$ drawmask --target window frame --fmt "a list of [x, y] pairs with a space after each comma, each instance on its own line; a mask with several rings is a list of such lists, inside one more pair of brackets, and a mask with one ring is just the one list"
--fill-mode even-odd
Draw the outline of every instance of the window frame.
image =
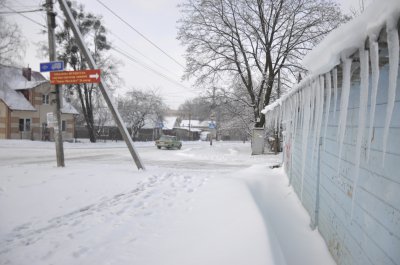
[[48, 94], [42, 94], [42, 104], [47, 105], [51, 104], [50, 103], [50, 95]]
[[31, 131], [31, 122], [32, 122], [31, 118], [20, 118], [19, 121], [19, 131], [22, 132], [27, 132]]
[[61, 125], [61, 131], [64, 132], [65, 132], [67, 128], [67, 124], [66, 120], [62, 120]]

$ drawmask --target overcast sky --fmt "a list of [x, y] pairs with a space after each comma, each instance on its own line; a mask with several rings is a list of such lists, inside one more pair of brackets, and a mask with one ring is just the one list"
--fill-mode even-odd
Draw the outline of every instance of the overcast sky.
[[[120, 67], [120, 77], [125, 81], [118, 91], [122, 95], [127, 89], [133, 87], [143, 89], [157, 90], [171, 108], [175, 109], [187, 99], [199, 95], [199, 90], [194, 89], [189, 82], [181, 82], [183, 68], [175, 60], [182, 65], [186, 64], [183, 58], [184, 49], [176, 38], [177, 32], [176, 23], [180, 15], [176, 5], [183, 0], [100, 0], [106, 5], [163, 50], [174, 59], [169, 58], [118, 19], [96, 0], [80, 0], [85, 6], [85, 10], [102, 16], [106, 27], [111, 31], [109, 37], [114, 46], [124, 51], [137, 60], [156, 71], [168, 77], [167, 79], [160, 76], [140, 65], [127, 59], [116, 53], [115, 57], [124, 63]], [[19, 24], [26, 39], [26, 55], [21, 66], [29, 66], [34, 70], [39, 71], [39, 62], [47, 62], [48, 58], [38, 55], [36, 43], [40, 41], [47, 41], [47, 35], [41, 34], [42, 26], [32, 22], [20, 15], [7, 15], [7, 20], [12, 20]], [[8, 0], [7, 5], [17, 10], [28, 10], [37, 9], [45, 0]], [[26, 13], [24, 15], [43, 25], [46, 25], [46, 16], [44, 12]], [[351, 6], [357, 7], [360, 0], [337, 0], [347, 12]], [[0, 7], [2, 11], [10, 10]]]

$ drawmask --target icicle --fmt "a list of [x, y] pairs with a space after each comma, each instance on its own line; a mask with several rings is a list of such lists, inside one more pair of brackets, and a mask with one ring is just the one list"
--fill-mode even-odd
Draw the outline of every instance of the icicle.
[[277, 116], [275, 127], [275, 132], [279, 133], [280, 122], [281, 120], [281, 116], [282, 110], [281, 112], [282, 107], [279, 103], [278, 106], [276, 110], [277, 110], [277, 114], [276, 118]]
[[324, 78], [323, 76], [319, 76], [316, 86], [316, 95], [315, 114], [315, 118], [314, 135], [312, 153], [312, 166], [314, 162], [314, 156], [316, 152], [319, 142], [323, 113], [323, 109], [324, 101], [323, 103], [324, 93]]
[[369, 130], [367, 144], [368, 144], [367, 151], [367, 161], [369, 161], [372, 136], [374, 124], [376, 104], [376, 100], [380, 73], [379, 70], [379, 44], [375, 41], [371, 41], [371, 38], [370, 41], [370, 50], [371, 70], [372, 74], [371, 81], [371, 96], [370, 117]]
[[315, 119], [315, 101], [316, 103], [315, 97], [316, 99], [317, 82], [315, 79], [312, 83], [311, 89], [310, 100], [311, 104], [310, 105], [311, 110], [310, 111], [310, 130], [313, 134], [314, 133]]
[[297, 143], [296, 142], [296, 137], [298, 125], [298, 122], [300, 118], [299, 113], [300, 115], [299, 106], [299, 99], [300, 93], [296, 93], [295, 98], [294, 96], [295, 101], [294, 116], [294, 131], [293, 144]]
[[303, 192], [303, 188], [305, 171], [306, 158], [307, 152], [308, 140], [310, 125], [311, 110], [310, 106], [311, 102], [311, 93], [312, 89], [311, 84], [309, 86], [304, 89], [303, 90], [303, 102], [302, 100], [303, 105], [302, 107], [304, 112], [303, 116], [302, 139], [302, 161], [301, 188], [300, 197], [302, 201]]
[[313, 119], [312, 124], [314, 125], [310, 129], [312, 133], [311, 136], [311, 168], [313, 168], [314, 160], [314, 154], [315, 156], [314, 150], [315, 144], [315, 140], [317, 133], [318, 114], [319, 100], [319, 94], [321, 89], [320, 88], [319, 77], [317, 77], [316, 80], [313, 91], [312, 99], [313, 101], [311, 113], [313, 114]]
[[280, 104], [279, 113], [279, 118], [276, 130], [278, 135], [279, 135], [282, 122], [284, 121], [284, 117], [283, 117], [285, 109], [284, 111], [284, 106], [281, 102]]
[[384, 131], [383, 138], [383, 151], [382, 161], [384, 165], [388, 137], [390, 124], [392, 116], [395, 101], [397, 80], [399, 61], [399, 39], [397, 27], [394, 25], [388, 25], [387, 28], [388, 33], [387, 40], [388, 44], [389, 60], [389, 79], [388, 98], [386, 114]]
[[337, 107], [338, 89], [338, 83], [337, 68], [334, 68], [333, 71], [333, 79], [334, 95], [334, 101], [333, 116], [335, 119], [336, 115]]
[[361, 150], [362, 140], [365, 133], [365, 129], [366, 117], [368, 101], [369, 77], [369, 56], [368, 52], [361, 48], [359, 52], [360, 62], [360, 75], [361, 79], [360, 84], [360, 94], [358, 120], [358, 127], [356, 144], [355, 151], [355, 172], [354, 177], [352, 198], [351, 217], [352, 219], [353, 214], [355, 198], [356, 191], [358, 183], [359, 174], [360, 168]]
[[331, 74], [329, 71], [326, 75], [326, 89], [327, 93], [325, 109], [325, 116], [324, 135], [324, 150], [326, 147], [326, 140], [327, 128], [329, 117], [330, 110], [331, 94], [332, 85], [331, 82]]
[[297, 140], [296, 142], [297, 136], [296, 138], [297, 133], [298, 123], [300, 117], [299, 116], [299, 97], [300, 93], [299, 92], [294, 95], [294, 102], [293, 119], [293, 128], [292, 147], [293, 153], [295, 149], [295, 146], [297, 146]]
[[325, 104], [324, 100], [325, 82], [325, 78], [326, 77], [322, 76], [320, 78], [320, 84], [319, 105], [319, 114], [317, 131], [317, 135], [315, 144], [316, 144], [315, 148], [319, 148], [318, 147], [320, 141], [322, 124], [323, 118], [324, 104]]
[[[305, 91], [306, 88], [303, 88], [300, 93], [299, 97], [300, 103], [299, 101], [300, 109], [300, 128], [303, 128], [304, 124], [304, 111], [305, 109], [304, 110], [305, 103], [304, 105], [305, 99], [304, 95]], [[301, 103], [303, 104], [300, 104]]]
[[351, 75], [351, 69], [352, 59], [347, 58], [343, 60], [343, 76], [341, 96], [340, 105], [340, 112], [338, 132], [339, 149], [338, 162], [338, 173], [340, 169], [341, 158], [343, 146], [343, 143], [345, 135], [347, 119], [348, 106], [349, 98]]

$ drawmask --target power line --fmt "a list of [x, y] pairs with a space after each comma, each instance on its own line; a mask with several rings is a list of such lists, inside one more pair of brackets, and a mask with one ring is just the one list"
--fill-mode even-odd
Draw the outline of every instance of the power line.
[[18, 13], [18, 11], [10, 7], [5, 5], [6, 4], [2, 4], [2, 5], [10, 10], [14, 11], [17, 14], [25, 18], [38, 25], [46, 29], [48, 28], [45, 25], [41, 24], [30, 18], [21, 13]]
[[0, 10], [0, 15], [5, 14], [15, 14], [30, 13], [44, 11], [44, 9], [37, 9], [35, 10], [16, 11], [10, 11], [6, 12], [8, 11], [2, 12]]
[[126, 41], [121, 38], [116, 34], [115, 35], [112, 31], [108, 30], [108, 32], [122, 42], [126, 45], [131, 49], [138, 53], [145, 58], [150, 61], [155, 65], [159, 67], [168, 72], [173, 73], [173, 72], [165, 67], [162, 66], [155, 61], [150, 58], [143, 53], [141, 52]]
[[111, 47], [111, 49], [115, 51], [131, 61], [135, 63], [161, 77], [174, 84], [179, 86], [187, 90], [191, 90], [191, 89], [176, 81], [154, 69], [142, 62], [138, 60], [138, 59], [116, 47]]
[[185, 68], [182, 64], [175, 59], [153, 42], [131, 25], [128, 22], [118, 15], [111, 9], [100, 0], [95, 0], [99, 3], [110, 12], [125, 24], [130, 28], [133, 30], [153, 46], [159, 50], [165, 55], [175, 62], [177, 64], [183, 68]]

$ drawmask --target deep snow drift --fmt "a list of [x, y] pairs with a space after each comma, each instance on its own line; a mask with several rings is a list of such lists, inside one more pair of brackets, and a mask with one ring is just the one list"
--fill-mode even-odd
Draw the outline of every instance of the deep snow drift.
[[250, 144], [215, 142], [211, 148], [207, 142], [184, 143], [182, 150], [157, 150], [152, 142], [135, 144], [148, 170], [137, 171], [124, 143], [65, 144], [66, 168], [56, 168], [54, 143], [1, 140], [0, 148], [0, 264], [134, 264], [153, 265], [205, 264], [209, 265], [236, 264], [334, 264], [323, 240], [317, 231], [312, 231], [309, 226], [310, 219], [291, 188], [282, 169], [271, 169], [268, 167], [281, 162], [281, 156], [250, 156]]

